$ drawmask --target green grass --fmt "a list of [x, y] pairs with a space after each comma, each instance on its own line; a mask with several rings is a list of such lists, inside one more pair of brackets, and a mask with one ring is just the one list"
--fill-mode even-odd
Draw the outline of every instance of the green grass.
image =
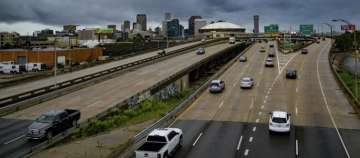
[[[355, 97], [359, 98], [359, 93], [358, 96], [355, 96], [356, 94], [355, 89], [356, 85], [355, 76], [352, 74], [346, 71], [342, 71], [338, 73], [340, 74], [339, 75], [344, 82], [345, 82], [346, 86], [350, 89]], [[357, 82], [359, 89], [360, 87], [360, 83], [358, 79], [358, 84]]]
[[192, 90], [186, 90], [165, 100], [159, 100], [152, 97], [141, 102], [138, 106], [133, 108], [119, 109], [110, 113], [104, 119], [98, 120], [89, 124], [86, 128], [82, 129], [75, 133], [75, 137], [82, 138], [98, 134], [104, 132], [109, 131], [116, 128], [123, 127], [129, 125], [141, 123], [150, 120], [159, 118], [163, 116], [168, 112], [175, 107], [185, 98], [191, 94]]

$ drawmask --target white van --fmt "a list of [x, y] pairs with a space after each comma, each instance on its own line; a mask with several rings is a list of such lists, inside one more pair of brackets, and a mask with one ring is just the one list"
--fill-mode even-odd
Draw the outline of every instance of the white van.
[[12, 61], [8, 61], [6, 62], [1, 62], [0, 65], [0, 73], [8, 74], [15, 73], [19, 73], [20, 71], [19, 69], [19, 65], [15, 64], [16, 63]]
[[41, 65], [43, 64], [41, 63], [30, 63], [26, 64], [26, 70], [27, 72], [32, 71], [41, 71], [42, 69]]

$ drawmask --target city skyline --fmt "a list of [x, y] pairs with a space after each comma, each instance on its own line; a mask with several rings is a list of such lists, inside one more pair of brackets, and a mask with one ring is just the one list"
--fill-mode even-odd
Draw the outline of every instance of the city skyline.
[[[331, 18], [344, 17], [358, 25], [358, 21], [360, 14], [357, 7], [360, 2], [353, 0], [347, 0], [340, 2], [333, 0], [303, 1], [286, 0], [268, 1], [264, 0], [246, 1], [224, 0], [226, 1], [212, 0], [201, 0], [196, 2], [188, 0], [183, 1], [175, 0], [170, 3], [166, 3], [162, 0], [154, 2], [150, 2], [138, 0], [127, 0], [121, 1], [109, 0], [105, 3], [94, 1], [85, 5], [82, 0], [76, 1], [58, 1], [30, 0], [26, 1], [14, 0], [2, 0], [0, 3], [0, 31], [18, 31], [22, 34], [43, 28], [59, 28], [66, 24], [78, 24], [82, 27], [105, 26], [109, 24], [115, 24], [120, 25], [125, 20], [136, 21], [136, 14], [143, 13], [148, 16], [148, 28], [155, 28], [163, 20], [165, 12], [169, 12], [179, 19], [181, 24], [187, 27], [187, 21], [190, 16], [195, 15], [199, 15], [206, 19], [213, 20], [223, 20], [238, 24], [245, 27], [248, 31], [253, 29], [253, 21], [252, 16], [256, 14], [262, 16], [260, 28], [265, 25], [273, 23], [278, 23], [281, 28], [300, 24], [319, 24], [323, 22], [327, 22]], [[344, 10], [335, 9], [341, 6], [348, 9]], [[145, 7], [147, 6], [157, 6], [155, 7]], [[332, 9], [334, 9], [332, 12], [328, 12]]]

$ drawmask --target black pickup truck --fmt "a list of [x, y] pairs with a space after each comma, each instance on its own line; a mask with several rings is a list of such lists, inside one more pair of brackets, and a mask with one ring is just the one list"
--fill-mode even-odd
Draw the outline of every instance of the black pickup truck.
[[54, 136], [65, 131], [70, 128], [75, 127], [78, 125], [78, 121], [80, 118], [80, 111], [78, 110], [67, 109], [63, 110], [58, 110], [50, 111], [46, 113], [43, 114], [39, 117], [28, 127], [27, 138], [32, 140], [33, 139], [50, 139]]

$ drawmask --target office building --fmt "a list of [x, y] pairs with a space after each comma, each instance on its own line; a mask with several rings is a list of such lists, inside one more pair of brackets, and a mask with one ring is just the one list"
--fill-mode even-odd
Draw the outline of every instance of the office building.
[[131, 28], [130, 30], [130, 21], [126, 20], [127, 21], [124, 21], [123, 27], [124, 27], [122, 31], [125, 32], [130, 32]]
[[259, 32], [259, 15], [255, 15], [254, 18], [254, 28], [253, 32], [256, 34], [260, 33]]
[[168, 37], [172, 37], [177, 38], [183, 37], [184, 26], [180, 25], [179, 19], [173, 19], [169, 21], [167, 21], [167, 33]]
[[201, 19], [201, 16], [191, 16], [188, 21], [188, 30], [189, 28], [188, 34], [190, 35], [194, 35], [195, 29], [194, 24], [196, 19]]
[[76, 29], [77, 29], [77, 25], [64, 25], [63, 27], [63, 31], [66, 32], [71, 33], [75, 33]]
[[[195, 19], [194, 24], [194, 28], [193, 32], [194, 30], [193, 34], [194, 36], [198, 36], [200, 35], [199, 30], [203, 27], [207, 25], [207, 21], [204, 19]], [[190, 29], [189, 30], [190, 32]]]
[[163, 20], [168, 21], [169, 21], [173, 18], [172, 17], [171, 13], [167, 12], [165, 14], [165, 19]]
[[147, 19], [145, 14], [138, 14], [136, 19], [136, 23], [140, 25], [141, 25], [141, 29], [139, 30], [143, 31], [146, 31], [147, 29]]

